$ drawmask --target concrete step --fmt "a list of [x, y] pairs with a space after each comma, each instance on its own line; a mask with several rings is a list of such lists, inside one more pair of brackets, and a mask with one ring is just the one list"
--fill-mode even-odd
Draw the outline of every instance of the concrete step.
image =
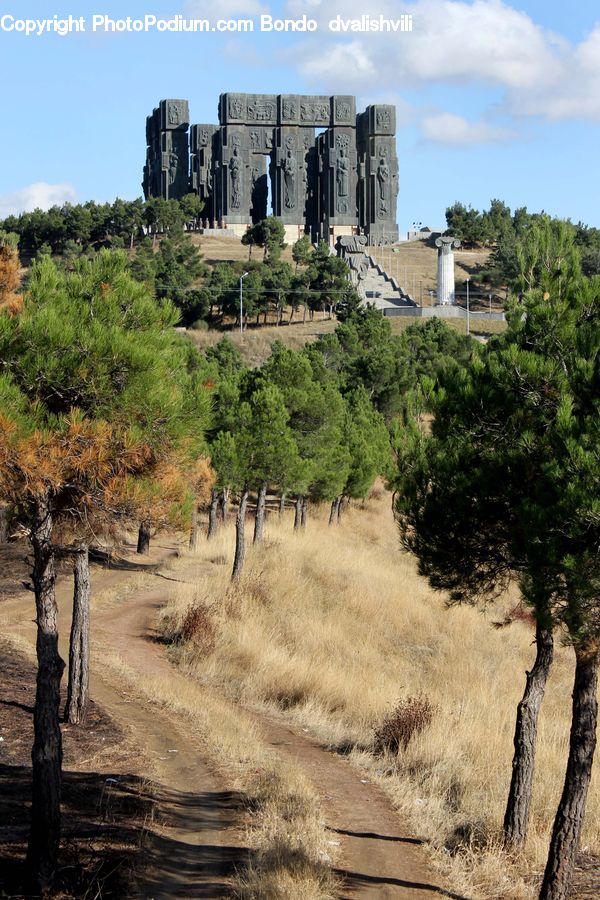
[[416, 302], [400, 286], [372, 257], [368, 256], [369, 268], [365, 276], [360, 282], [361, 293], [366, 302], [372, 303], [378, 308], [385, 308], [389, 306], [417, 306]]

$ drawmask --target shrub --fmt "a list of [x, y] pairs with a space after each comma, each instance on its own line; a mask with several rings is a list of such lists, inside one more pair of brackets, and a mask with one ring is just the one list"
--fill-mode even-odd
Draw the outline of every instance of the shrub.
[[198, 605], [189, 608], [183, 620], [180, 633], [180, 638], [182, 642], [195, 645], [194, 647], [201, 650], [205, 653], [209, 653], [214, 649], [216, 636], [216, 630], [215, 625], [208, 611], [204, 606]]
[[423, 731], [432, 721], [436, 708], [426, 696], [422, 695], [409, 696], [399, 702], [392, 712], [387, 716], [375, 731], [374, 740], [374, 749], [376, 753], [392, 752], [397, 753], [401, 750], [406, 750], [412, 738]]

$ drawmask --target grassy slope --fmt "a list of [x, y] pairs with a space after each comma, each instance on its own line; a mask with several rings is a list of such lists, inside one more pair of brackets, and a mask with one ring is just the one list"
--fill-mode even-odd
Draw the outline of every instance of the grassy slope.
[[[245, 365], [258, 366], [269, 357], [272, 343], [277, 340], [294, 349], [301, 349], [305, 344], [319, 339], [322, 334], [333, 332], [338, 324], [336, 320], [322, 319], [320, 313], [316, 313], [313, 321], [293, 323], [292, 325], [251, 327], [241, 335], [238, 329], [200, 331], [188, 330], [188, 334], [199, 349], [203, 349], [214, 344], [226, 335], [240, 349]], [[429, 320], [410, 317], [389, 318], [393, 334], [399, 334], [413, 324], [423, 325]], [[490, 335], [499, 333], [506, 328], [503, 322], [477, 322], [477, 334]], [[461, 334], [465, 333], [465, 321], [448, 319], [447, 324]]]
[[[243, 337], [237, 330], [188, 331], [196, 345], [203, 348], [217, 342], [225, 333], [240, 347], [245, 363], [254, 366], [259, 365], [269, 356], [271, 344], [276, 340], [280, 340], [288, 346], [298, 349], [323, 334], [333, 331], [337, 324], [335, 320], [323, 319], [321, 313], [317, 312], [312, 322], [285, 324], [281, 326], [269, 325], [256, 328], [251, 325]], [[429, 302], [426, 291], [435, 286], [436, 277], [437, 251], [421, 243], [399, 244], [399, 254], [392, 254], [390, 248], [373, 248], [373, 254], [394, 274], [407, 272], [411, 291], [413, 274], [417, 285], [422, 281], [425, 306]], [[193, 235], [192, 240], [202, 251], [205, 261], [211, 264], [221, 261], [247, 260], [249, 250], [236, 238], [205, 237], [201, 235]], [[456, 255], [457, 263], [457, 282], [461, 281], [481, 263], [487, 259], [488, 253], [477, 251], [458, 251]], [[505, 329], [504, 322], [488, 322], [473, 318], [471, 324], [476, 333], [485, 335], [499, 333]], [[413, 323], [423, 324], [426, 320], [410, 317], [398, 317], [390, 319], [393, 334], [400, 333]], [[461, 333], [465, 333], [467, 323], [462, 320], [446, 320], [448, 325]], [[284, 251], [284, 259], [291, 263], [291, 247]], [[253, 252], [254, 258], [261, 258], [261, 252], [259, 248]], [[296, 317], [302, 319], [302, 312]]]
[[[352, 747], [354, 760], [382, 782], [417, 834], [430, 839], [437, 850], [437, 859], [457, 890], [478, 898], [530, 898], [545, 857], [549, 826], [558, 800], [566, 759], [573, 664], [569, 648], [559, 648], [542, 714], [531, 833], [525, 859], [509, 863], [496, 849], [509, 779], [515, 711], [533, 655], [531, 625], [519, 621], [501, 631], [492, 627], [506, 607], [483, 614], [471, 608], [445, 609], [443, 598], [433, 593], [416, 573], [414, 560], [400, 552], [390, 509], [390, 495], [381, 493], [368, 507], [346, 510], [340, 528], [328, 529], [325, 508], [310, 518], [306, 534], [293, 535], [289, 514], [281, 527], [272, 513], [265, 547], [251, 552], [242, 586], [233, 603], [228, 581], [234, 532], [230, 526], [198, 551], [201, 573], [195, 587], [184, 588], [164, 612], [164, 633], [175, 636], [190, 605], [202, 606], [210, 621], [208, 641], [200, 628], [199, 645], [187, 644], [180, 658], [205, 685], [224, 690], [234, 700], [278, 711], [335, 747]], [[431, 725], [398, 756], [377, 757], [372, 754], [373, 730], [402, 697], [424, 693], [436, 707]], [[597, 776], [591, 789], [583, 845], [596, 853], [600, 848], [600, 799]], [[473, 853], [467, 846], [455, 857], [447, 852], [460, 834], [470, 834], [487, 845], [486, 852]]]

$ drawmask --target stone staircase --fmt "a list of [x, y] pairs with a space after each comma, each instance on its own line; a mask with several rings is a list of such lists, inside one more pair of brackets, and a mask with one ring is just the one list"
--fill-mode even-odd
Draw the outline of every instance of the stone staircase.
[[383, 309], [395, 307], [418, 307], [417, 303], [408, 293], [404, 292], [395, 279], [391, 277], [371, 255], [366, 254], [366, 259], [368, 263], [368, 269], [359, 284], [359, 292], [366, 302], [372, 304], [379, 309]]

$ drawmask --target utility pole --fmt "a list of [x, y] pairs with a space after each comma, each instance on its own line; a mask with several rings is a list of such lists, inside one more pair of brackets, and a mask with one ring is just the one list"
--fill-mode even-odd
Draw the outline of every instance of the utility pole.
[[466, 283], [466, 307], [467, 311], [466, 326], [466, 334], [469, 335], [470, 333], [470, 322], [469, 289], [469, 283], [471, 279], [467, 278]]
[[243, 337], [243, 279], [250, 273], [244, 272], [240, 278], [240, 333]]

